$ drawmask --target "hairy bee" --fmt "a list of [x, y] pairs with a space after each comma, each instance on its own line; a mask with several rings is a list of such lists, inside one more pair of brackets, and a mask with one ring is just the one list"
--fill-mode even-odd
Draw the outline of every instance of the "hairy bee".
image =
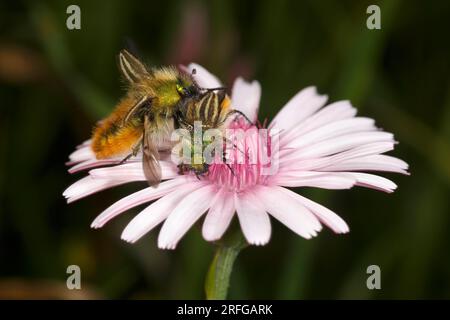
[[128, 83], [129, 87], [126, 95], [118, 104], [112, 113], [95, 127], [92, 137], [92, 149], [98, 159], [110, 158], [123, 155], [126, 159], [142, 150], [143, 156], [143, 167], [146, 178], [150, 185], [157, 185], [161, 179], [161, 168], [159, 164], [159, 149], [170, 147], [170, 135], [176, 126], [175, 115], [180, 119], [180, 110], [186, 105], [186, 101], [195, 101], [201, 99], [204, 94], [190, 74], [182, 72], [173, 67], [166, 67], [155, 69], [148, 69], [134, 56], [126, 50], [122, 50], [119, 55], [119, 65], [121, 73]]
[[231, 109], [231, 102], [229, 98], [223, 90], [216, 92], [211, 91], [207, 92], [197, 99], [187, 99], [181, 102], [181, 108], [178, 109], [175, 117], [180, 126], [189, 130], [192, 130], [193, 123], [196, 121], [200, 121], [203, 129], [220, 128], [226, 121], [231, 114], [236, 111]]
[[197, 99], [187, 99], [182, 102], [182, 106], [178, 111], [175, 117], [180, 127], [186, 129], [190, 132], [189, 139], [190, 148], [192, 151], [192, 142], [196, 143], [194, 139], [201, 139], [197, 142], [202, 146], [200, 151], [202, 159], [200, 163], [193, 162], [194, 152], [191, 153], [188, 163], [181, 163], [178, 167], [181, 174], [188, 172], [194, 172], [197, 177], [208, 172], [209, 165], [202, 156], [205, 149], [212, 141], [205, 143], [201, 137], [196, 137], [194, 130], [195, 122], [201, 123], [201, 131], [206, 131], [210, 129], [218, 129], [221, 134], [218, 138], [222, 139], [217, 143], [224, 143], [226, 139], [223, 135], [223, 129], [231, 115], [243, 116], [249, 123], [253, 123], [242, 112], [231, 108], [231, 101], [223, 89], [217, 92], [209, 91]]

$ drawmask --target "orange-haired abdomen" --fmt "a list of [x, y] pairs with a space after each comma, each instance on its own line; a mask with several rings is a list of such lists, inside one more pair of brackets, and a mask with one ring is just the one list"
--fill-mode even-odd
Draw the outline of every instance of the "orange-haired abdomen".
[[124, 118], [128, 112], [132, 101], [127, 98], [122, 100], [111, 115], [99, 123], [94, 130], [92, 137], [92, 149], [97, 159], [105, 159], [124, 155], [125, 156], [132, 152], [133, 147], [138, 143], [142, 136], [143, 132], [143, 126], [132, 122], [124, 124], [122, 123]]
[[220, 111], [218, 115], [218, 119], [217, 123], [222, 124], [224, 123], [227, 118], [229, 113], [232, 109], [231, 108], [231, 99], [230, 99], [227, 94], [222, 101], [219, 109]]
[[231, 99], [227, 96], [229, 95], [226, 95], [221, 103], [220, 109], [225, 111], [230, 109], [231, 105]]

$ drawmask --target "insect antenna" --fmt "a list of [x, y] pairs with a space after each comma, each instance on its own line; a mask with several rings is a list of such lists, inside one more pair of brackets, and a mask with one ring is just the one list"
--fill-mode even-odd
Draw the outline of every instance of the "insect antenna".
[[239, 110], [234, 109], [229, 112], [227, 116], [231, 116], [233, 114], [237, 114], [241, 116], [251, 125], [256, 126], [256, 123], [255, 123], [248, 118], [246, 114]]
[[141, 55], [141, 52], [135, 41], [129, 37], [124, 37], [122, 41], [124, 45], [124, 48], [135, 56], [138, 57], [142, 56]]
[[207, 92], [216, 91], [223, 91], [227, 90], [227, 87], [219, 87], [209, 88], [199, 87], [199, 89]]
[[223, 138], [226, 142], [231, 144], [233, 147], [234, 148], [236, 149], [244, 155], [245, 155], [244, 151], [243, 151], [231, 140], [226, 137], [223, 137]]

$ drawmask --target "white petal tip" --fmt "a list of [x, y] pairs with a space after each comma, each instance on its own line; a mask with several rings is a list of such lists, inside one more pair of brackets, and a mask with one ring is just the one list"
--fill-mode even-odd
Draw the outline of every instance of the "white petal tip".
[[249, 241], [249, 244], [257, 246], [263, 246], [267, 244], [268, 243], [268, 239], [266, 242], [266, 240], [260, 241], [262, 240], [257, 240], [253, 241]]
[[94, 223], [91, 223], [90, 227], [93, 229], [98, 229], [102, 227], [104, 225], [96, 221], [92, 222]]
[[122, 234], [121, 239], [124, 241], [131, 244], [133, 244], [139, 239], [135, 239], [131, 237], [128, 235], [123, 235]]
[[334, 230], [334, 233], [339, 234], [346, 234], [350, 232], [350, 230], [348, 226], [346, 226], [346, 227], [339, 230]]
[[258, 246], [263, 246], [267, 244], [270, 240], [271, 237], [265, 238], [259, 238], [249, 239], [244, 233], [244, 237], [248, 244]]
[[210, 235], [203, 234], [203, 237], [205, 241], [212, 242], [219, 240], [220, 240], [221, 237], [214, 236]]
[[259, 81], [255, 80], [251, 81], [247, 81], [242, 77], [239, 76], [235, 81], [236, 82], [240, 85], [243, 84], [252, 86], [260, 88], [260, 84]]
[[78, 199], [68, 196], [66, 196], [66, 200], [67, 204], [70, 204], [76, 201]]
[[176, 248], [176, 244], [158, 244], [159, 249], [166, 250], [174, 250]]
[[308, 240], [313, 238], [316, 237], [317, 237], [318, 233], [319, 232], [322, 230], [317, 230], [317, 232], [311, 232], [308, 234], [302, 235], [302, 237]]
[[394, 192], [397, 188], [397, 185], [394, 184], [392, 185], [382, 189], [377, 189], [379, 190], [389, 194]]
[[122, 233], [121, 235], [121, 239], [126, 242], [133, 244], [137, 242], [145, 233], [143, 234], [138, 234], [130, 228], [125, 228]]
[[171, 250], [175, 249], [176, 245], [176, 243], [170, 242], [170, 240], [169, 239], [165, 239], [161, 237], [161, 232], [158, 238], [158, 248], [164, 250]]

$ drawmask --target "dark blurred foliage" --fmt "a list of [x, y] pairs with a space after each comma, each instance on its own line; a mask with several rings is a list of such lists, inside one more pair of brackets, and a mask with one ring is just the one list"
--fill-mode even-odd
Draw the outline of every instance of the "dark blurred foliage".
[[[449, 211], [450, 159], [450, 44], [448, 40], [450, 8], [448, 1], [198, 1], [0, 1], [0, 297], [23, 297], [204, 298], [203, 283], [214, 246], [202, 240], [198, 227], [191, 230], [174, 251], [157, 250], [157, 229], [134, 246], [120, 241], [121, 230], [138, 210], [131, 210], [99, 230], [90, 230], [89, 225], [93, 218], [116, 199], [143, 186], [136, 184], [102, 192], [67, 206], [61, 192], [82, 175], [70, 176], [64, 164], [75, 145], [89, 137], [92, 125], [111, 110], [123, 92], [115, 61], [117, 52], [125, 46], [132, 47], [151, 65], [197, 61], [229, 83], [238, 74], [262, 83], [261, 119], [271, 118], [290, 97], [306, 85], [317, 85], [320, 93], [328, 93], [331, 101], [350, 99], [363, 115], [376, 118], [378, 125], [395, 134], [400, 143], [393, 154], [410, 163], [412, 176], [387, 175], [399, 184], [398, 190], [390, 195], [362, 188], [348, 191], [296, 190], [338, 212], [350, 224], [350, 234], [337, 236], [325, 229], [315, 240], [305, 241], [274, 220], [272, 241], [266, 246], [246, 248], [239, 257], [232, 278], [230, 298], [450, 298]], [[72, 295], [64, 291], [67, 265], [81, 266], [83, 290]], [[369, 291], [366, 287], [366, 267], [372, 264], [380, 265], [382, 272], [382, 290]], [[382, 8], [382, 30], [366, 29], [366, 6], [376, 3]], [[66, 28], [66, 6], [77, 3], [81, 8], [82, 29], [71, 31]]]

